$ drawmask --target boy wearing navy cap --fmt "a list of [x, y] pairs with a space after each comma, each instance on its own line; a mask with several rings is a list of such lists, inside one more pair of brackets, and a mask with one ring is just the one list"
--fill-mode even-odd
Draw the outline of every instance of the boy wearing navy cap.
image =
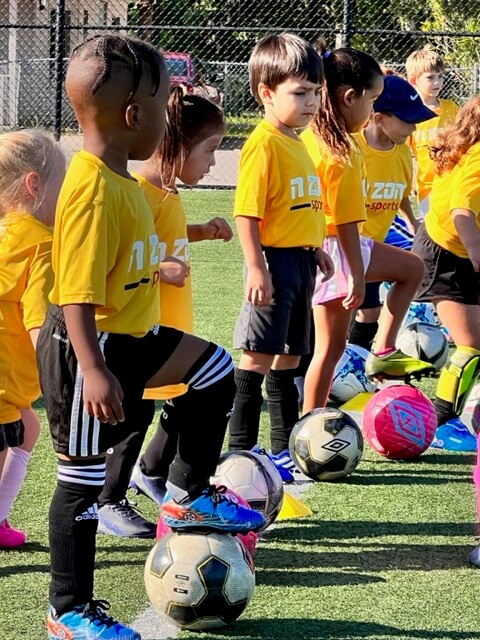
[[[416, 90], [403, 78], [393, 75], [387, 75], [384, 79], [384, 89], [373, 105], [373, 113], [365, 129], [359, 133], [355, 134], [355, 138], [363, 153], [366, 169], [366, 209], [367, 219], [363, 224], [361, 233], [379, 242], [384, 242], [393, 224], [396, 232], [390, 233], [390, 237], [394, 236], [394, 241], [388, 243], [405, 248], [410, 248], [417, 225], [409, 198], [411, 192], [413, 177], [413, 164], [410, 150], [406, 142], [415, 130], [417, 124], [435, 117], [435, 113], [425, 106]], [[379, 295], [379, 283], [367, 283], [364, 302], [358, 312], [349, 336], [350, 341], [369, 350], [376, 334], [381, 307]]]

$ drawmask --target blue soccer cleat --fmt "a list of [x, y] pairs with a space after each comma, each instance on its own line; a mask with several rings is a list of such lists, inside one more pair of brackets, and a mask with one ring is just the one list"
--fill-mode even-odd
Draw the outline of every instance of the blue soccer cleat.
[[470, 555], [469, 559], [471, 564], [475, 566], [480, 568], [480, 545], [477, 545], [473, 550]]
[[276, 455], [266, 451], [257, 444], [253, 447], [251, 451], [257, 454], [267, 456], [275, 466], [280, 475], [283, 482], [286, 483], [293, 483], [295, 479], [293, 473], [295, 472], [296, 468], [288, 448]]
[[69, 611], [57, 617], [52, 609], [49, 614], [47, 622], [48, 630], [48, 636], [50, 640], [142, 640], [139, 633], [115, 620], [104, 612], [110, 608], [109, 602], [98, 600], [93, 600], [85, 605], [80, 605]]
[[289, 450], [286, 449], [276, 455], [270, 452], [267, 454], [275, 465], [284, 483], [292, 483], [295, 479], [293, 475], [296, 469], [295, 465], [293, 461]]
[[178, 503], [167, 493], [162, 509], [162, 513], [165, 524], [175, 530], [205, 530], [222, 531], [226, 533], [246, 533], [250, 531], [257, 531], [265, 525], [265, 518], [260, 512], [242, 506], [234, 502], [225, 495], [226, 488], [222, 486], [218, 487], [210, 485], [195, 499], [189, 502]]

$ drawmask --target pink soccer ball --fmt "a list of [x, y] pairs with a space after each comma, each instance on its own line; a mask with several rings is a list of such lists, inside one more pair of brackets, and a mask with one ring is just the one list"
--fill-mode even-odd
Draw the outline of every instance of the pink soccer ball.
[[[243, 544], [253, 558], [258, 540], [258, 534], [252, 531], [245, 534], [238, 534], [237, 537]], [[157, 541], [160, 540], [173, 531], [165, 522], [161, 512], [157, 523], [156, 536]], [[227, 488], [225, 492], [225, 495], [235, 502], [246, 508], [251, 508], [247, 501], [242, 498], [238, 493], [231, 489]]]
[[437, 420], [434, 406], [424, 393], [415, 387], [408, 385], [397, 385], [387, 387], [375, 393], [365, 407], [363, 426], [364, 436], [373, 450], [385, 457], [391, 459], [398, 459], [415, 458], [422, 454], [432, 443], [437, 426]]

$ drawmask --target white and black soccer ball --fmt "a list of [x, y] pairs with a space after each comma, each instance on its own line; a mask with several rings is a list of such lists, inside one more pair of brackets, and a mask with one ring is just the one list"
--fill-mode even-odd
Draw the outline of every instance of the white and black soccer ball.
[[228, 452], [221, 455], [214, 475], [210, 480], [212, 484], [223, 485], [235, 491], [249, 504], [252, 509], [259, 511], [264, 515], [266, 522], [264, 529], [273, 523], [281, 509], [283, 503], [284, 493], [283, 481], [275, 465], [266, 454], [257, 453], [252, 451], [241, 450]]
[[366, 360], [369, 354], [367, 350], [355, 344], [348, 343], [342, 356], [336, 366], [330, 392], [330, 398], [334, 403], [343, 404], [356, 396], [360, 393], [371, 393], [375, 391], [376, 385], [367, 376], [365, 370]]
[[148, 557], [145, 566], [144, 577], [147, 594], [155, 610], [170, 622], [183, 629], [202, 630], [223, 627], [237, 619], [249, 603], [255, 587], [255, 572], [253, 562], [250, 555], [242, 543], [234, 536], [228, 534], [215, 532], [201, 533], [183, 533], [173, 532], [164, 537], [155, 544]]
[[364, 442], [360, 428], [350, 416], [339, 409], [333, 408], [317, 408], [303, 416], [295, 425], [290, 436], [289, 446], [292, 457], [298, 468], [306, 475], [316, 481], [331, 481], [343, 479], [352, 473], [362, 459]]
[[444, 333], [440, 327], [424, 322], [413, 322], [401, 330], [397, 338], [396, 346], [405, 354], [431, 364], [432, 364], [438, 372], [445, 364], [447, 360], [449, 351], [448, 341]]

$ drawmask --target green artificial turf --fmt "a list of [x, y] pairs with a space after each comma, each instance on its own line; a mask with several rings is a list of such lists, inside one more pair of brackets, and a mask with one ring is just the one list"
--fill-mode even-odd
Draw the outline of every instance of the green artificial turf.
[[[472, 481], [473, 455], [430, 451], [411, 463], [386, 461], [368, 448], [356, 473], [343, 483], [311, 484], [302, 497], [314, 512], [311, 517], [281, 522], [264, 536], [256, 549], [257, 584], [252, 601], [239, 620], [217, 633], [180, 633], [183, 638], [261, 640], [333, 639], [338, 640], [480, 640], [478, 599], [480, 573], [467, 565], [475, 531], [475, 499]], [[49, 501], [55, 485], [55, 461], [41, 400], [38, 407], [44, 428], [23, 489], [11, 516], [12, 524], [25, 527], [30, 542], [20, 551], [0, 552], [0, 640], [38, 640], [44, 637], [48, 595], [49, 565], [47, 530]], [[192, 256], [197, 332], [231, 349], [234, 322], [242, 300], [242, 258], [237, 238], [232, 243], [208, 242], [192, 246]], [[143, 567], [151, 542], [103, 537], [98, 538], [97, 597], [111, 600], [112, 613], [124, 621], [132, 621], [148, 604], [143, 584]], [[184, 194], [191, 222], [200, 222], [218, 214], [230, 218], [234, 194], [230, 192], [193, 191]], [[157, 510], [147, 499], [139, 498], [139, 504], [145, 514], [155, 520]], [[262, 415], [262, 444], [268, 447], [268, 422], [265, 410]], [[419, 385], [431, 396], [434, 389], [434, 380]], [[208, 421], [202, 418], [198, 426], [204, 428]]]

